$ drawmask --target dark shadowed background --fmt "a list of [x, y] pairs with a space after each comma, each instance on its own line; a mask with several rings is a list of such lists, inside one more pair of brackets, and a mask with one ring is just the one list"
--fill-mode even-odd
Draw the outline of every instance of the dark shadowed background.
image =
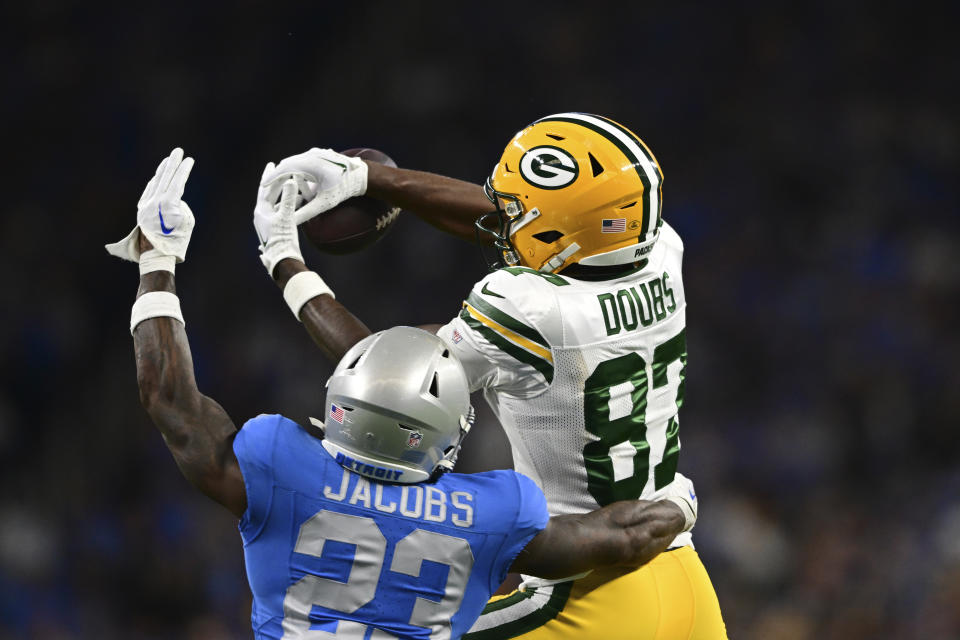
[[[600, 113], [626, 124], [651, 145], [665, 172], [663, 215], [685, 238], [689, 361], [680, 469], [695, 480], [702, 503], [694, 539], [716, 586], [732, 639], [960, 638], [960, 367], [960, 172], [960, 65], [955, 41], [960, 6], [846, 2], [614, 3], [235, 2], [229, 5], [136, 3], [108, 10], [69, 0], [36, 0], [0, 8], [3, 155], [0, 235], [5, 281], [0, 294], [0, 638], [249, 638], [249, 595], [234, 518], [187, 486], [138, 402], [129, 318], [138, 272], [102, 250], [132, 228], [137, 198], [159, 161], [177, 144], [198, 160], [184, 196], [198, 218], [187, 261], [176, 272], [201, 389], [221, 402], [238, 424], [260, 412], [282, 412], [299, 421], [321, 411], [327, 366], [289, 312], [258, 259], [251, 211], [263, 163], [315, 146], [380, 148], [402, 165], [481, 182], [514, 132], [537, 117], [567, 109]], [[307, 261], [372, 329], [449, 319], [484, 268], [474, 247], [440, 234], [406, 213], [389, 236], [365, 253], [339, 258], [307, 252]], [[509, 451], [485, 407], [480, 425], [465, 444], [461, 471], [509, 465]]]

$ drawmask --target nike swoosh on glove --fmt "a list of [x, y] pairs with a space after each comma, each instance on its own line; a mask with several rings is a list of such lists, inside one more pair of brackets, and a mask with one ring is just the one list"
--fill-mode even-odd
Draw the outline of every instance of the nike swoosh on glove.
[[144, 234], [159, 254], [176, 257], [177, 262], [183, 262], [195, 223], [194, 215], [188, 205], [181, 200], [188, 177], [194, 164], [194, 158], [184, 157], [183, 149], [177, 147], [160, 163], [153, 178], [149, 181], [137, 204], [137, 225], [123, 240], [105, 246], [109, 253], [123, 259], [139, 263], [138, 230]]

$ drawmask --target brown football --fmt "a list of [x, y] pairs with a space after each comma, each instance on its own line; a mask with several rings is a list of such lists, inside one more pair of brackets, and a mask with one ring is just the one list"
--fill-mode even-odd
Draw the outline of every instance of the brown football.
[[[301, 228], [308, 239], [320, 251], [333, 254], [346, 254], [355, 252], [369, 246], [381, 238], [390, 229], [400, 210], [383, 201], [365, 195], [349, 199], [301, 224]], [[375, 162], [396, 168], [396, 163], [387, 155], [377, 150], [368, 148], [355, 148], [342, 151], [344, 155], [358, 157], [368, 162]]]

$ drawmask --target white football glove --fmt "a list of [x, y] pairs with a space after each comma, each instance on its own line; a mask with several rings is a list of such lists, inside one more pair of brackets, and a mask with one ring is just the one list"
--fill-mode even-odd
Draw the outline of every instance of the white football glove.
[[290, 178], [295, 179], [301, 194], [306, 204], [296, 211], [296, 224], [301, 224], [317, 215], [334, 207], [350, 198], [365, 194], [367, 187], [368, 168], [365, 162], [358, 158], [346, 156], [329, 149], [313, 148], [306, 152], [286, 158], [270, 171], [264, 173], [260, 186], [269, 186]]
[[158, 255], [175, 257], [177, 262], [183, 262], [195, 223], [194, 215], [187, 204], [181, 200], [187, 179], [194, 164], [194, 159], [183, 155], [183, 150], [177, 147], [160, 163], [154, 176], [148, 183], [137, 205], [137, 224], [131, 233], [122, 240], [105, 246], [109, 253], [120, 258], [139, 263], [141, 257], [138, 245], [138, 229], [150, 241]]
[[692, 481], [681, 473], [676, 473], [674, 480], [671, 484], [664, 488], [661, 499], [668, 500], [675, 504], [683, 511], [686, 521], [684, 531], [690, 531], [696, 522], [698, 509], [698, 502], [695, 490]]
[[[262, 184], [259, 189], [257, 202], [254, 212], [254, 226], [260, 240], [260, 258], [271, 277], [277, 264], [286, 257], [304, 261], [300, 249], [296, 217], [299, 198], [297, 180], [289, 179], [281, 184], [277, 182]], [[273, 163], [268, 163], [264, 171], [264, 178], [274, 169]], [[278, 194], [281, 200], [277, 204]]]

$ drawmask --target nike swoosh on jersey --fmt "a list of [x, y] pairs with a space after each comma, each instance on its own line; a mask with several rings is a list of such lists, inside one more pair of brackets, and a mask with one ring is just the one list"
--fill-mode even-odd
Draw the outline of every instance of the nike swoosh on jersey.
[[167, 228], [164, 223], [162, 212], [162, 205], [158, 205], [158, 208], [160, 223], [161, 230], [164, 235], [168, 235], [172, 233], [175, 228]]
[[505, 297], [489, 289], [485, 282], [481, 290], [481, 293], [487, 295], [500, 298], [505, 298]]

